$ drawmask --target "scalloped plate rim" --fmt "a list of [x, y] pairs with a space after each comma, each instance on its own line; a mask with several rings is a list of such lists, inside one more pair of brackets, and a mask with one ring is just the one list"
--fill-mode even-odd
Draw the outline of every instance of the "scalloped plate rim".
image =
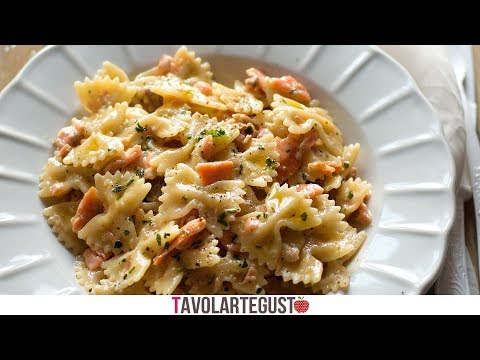
[[448, 187], [450, 194], [453, 194], [450, 205], [452, 211], [449, 215], [449, 219], [447, 223], [443, 238], [443, 251], [439, 261], [435, 264], [430, 276], [425, 277], [420, 283], [418, 288], [420, 293], [425, 293], [431, 287], [438, 277], [445, 261], [448, 245], [448, 241], [452, 233], [455, 216], [455, 179], [458, 175], [456, 173], [456, 169], [452, 153], [447, 141], [437, 113], [430, 102], [426, 97], [411, 74], [394, 58], [377, 46], [373, 45], [367, 45], [371, 48], [382, 55], [387, 59], [395, 66], [401, 70], [403, 74], [408, 80], [414, 91], [428, 107], [436, 121], [436, 126], [440, 135], [439, 137], [448, 155], [449, 169], [452, 175], [449, 182]]

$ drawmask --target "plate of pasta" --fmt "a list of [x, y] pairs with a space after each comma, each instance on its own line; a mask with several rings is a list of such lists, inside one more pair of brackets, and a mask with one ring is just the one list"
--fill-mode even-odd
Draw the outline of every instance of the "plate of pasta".
[[454, 212], [453, 161], [435, 113], [406, 71], [375, 46], [172, 46], [123, 46], [49, 46], [34, 57], [0, 96], [0, 235], [5, 245], [0, 257], [0, 294], [187, 294], [198, 295], [221, 294], [422, 294], [432, 284], [441, 268]]

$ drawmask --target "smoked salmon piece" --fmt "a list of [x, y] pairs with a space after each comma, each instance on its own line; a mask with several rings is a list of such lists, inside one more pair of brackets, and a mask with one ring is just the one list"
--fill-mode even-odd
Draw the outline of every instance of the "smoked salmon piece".
[[202, 81], [198, 81], [193, 87], [197, 89], [203, 94], [206, 96], [211, 96], [213, 91], [213, 90], [210, 84], [207, 83]]
[[218, 162], [200, 163], [194, 168], [199, 175], [201, 179], [204, 186], [206, 186], [222, 180], [228, 180], [232, 178], [234, 170], [234, 165], [232, 161], [216, 161]]
[[275, 138], [277, 146], [277, 151], [279, 154], [278, 162], [280, 166], [276, 168], [277, 174], [275, 180], [281, 183], [296, 172], [300, 166], [303, 154], [313, 146], [318, 136], [317, 132], [314, 130], [310, 130], [309, 132], [303, 135], [289, 134], [285, 139]]
[[319, 185], [317, 184], [301, 184], [297, 186], [296, 187], [296, 191], [299, 192], [303, 193], [304, 197], [307, 199], [312, 199], [317, 196], [322, 194], [324, 189]]
[[322, 178], [325, 176], [331, 176], [334, 174], [332, 173], [343, 171], [344, 168], [343, 165], [332, 161], [318, 161], [308, 164], [308, 170], [310, 174], [316, 178]]
[[306, 88], [299, 82], [291, 76], [283, 76], [280, 78], [271, 78], [270, 85], [274, 92], [279, 94], [283, 96], [304, 104], [308, 104], [311, 100], [311, 97]]
[[265, 74], [259, 70], [254, 68], [251, 68], [245, 71], [248, 77], [245, 81], [245, 85], [246, 89], [260, 96], [262, 96], [268, 93], [276, 93], [304, 104], [308, 104], [312, 100], [310, 95], [306, 88], [297, 80], [291, 76], [283, 76], [279, 78], [272, 77], [272, 78], [265, 76]]
[[178, 236], [174, 238], [171, 242], [167, 242], [164, 246], [164, 249], [158, 254], [157, 254], [153, 260], [153, 264], [157, 266], [161, 264], [167, 257], [170, 254], [174, 251], [184, 250], [188, 248], [192, 243], [196, 236], [198, 234], [204, 230], [206, 226], [206, 220], [203, 218], [199, 218], [190, 221], [181, 228]]
[[119, 159], [115, 160], [106, 167], [105, 171], [114, 174], [117, 170], [121, 170], [126, 168], [127, 166], [136, 161], [142, 156], [142, 152], [141, 147], [140, 145], [135, 145], [134, 147], [130, 148], [125, 152], [125, 156], [123, 159]]
[[356, 221], [357, 222], [362, 226], [367, 226], [371, 224], [372, 220], [372, 215], [367, 206], [365, 203], [362, 203], [352, 214], [350, 218], [350, 220]]
[[76, 232], [80, 231], [91, 219], [97, 215], [103, 213], [104, 209], [103, 205], [96, 188], [92, 186], [85, 194], [80, 202], [75, 215], [72, 219], [72, 231]]
[[83, 255], [85, 260], [85, 263], [89, 270], [96, 270], [100, 268], [102, 263], [106, 259], [105, 255], [91, 249], [92, 248], [88, 248], [84, 251]]

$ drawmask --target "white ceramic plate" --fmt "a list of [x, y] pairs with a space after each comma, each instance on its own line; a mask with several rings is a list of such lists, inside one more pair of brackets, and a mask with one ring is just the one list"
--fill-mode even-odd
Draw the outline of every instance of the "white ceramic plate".
[[[368, 232], [368, 239], [349, 266], [352, 273], [348, 294], [418, 294], [426, 291], [438, 275], [446, 249], [447, 240], [454, 216], [453, 161], [434, 112], [409, 75], [402, 67], [375, 47], [363, 46], [189, 46], [212, 64], [214, 73], [221, 82], [244, 78], [244, 69], [258, 65], [272, 75], [290, 73], [305, 81], [313, 96], [321, 99], [322, 106], [329, 110], [345, 135], [345, 143], [360, 142], [362, 147], [359, 163], [360, 176], [373, 184], [373, 195], [369, 203], [374, 221]], [[59, 129], [65, 126], [81, 108], [73, 88], [73, 82], [94, 74], [104, 60], [109, 60], [132, 74], [155, 64], [163, 53], [173, 53], [179, 46], [59, 46], [49, 47], [37, 54], [0, 96], [0, 294], [83, 294], [84, 290], [76, 284], [72, 267], [74, 258], [57, 240], [42, 215], [43, 205], [37, 195], [39, 174], [52, 152], [51, 140]]]

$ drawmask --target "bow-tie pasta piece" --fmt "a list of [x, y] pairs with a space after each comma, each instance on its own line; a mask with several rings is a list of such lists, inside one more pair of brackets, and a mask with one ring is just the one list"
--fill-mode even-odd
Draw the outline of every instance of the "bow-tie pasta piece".
[[214, 82], [212, 87], [212, 91], [213, 95], [219, 99], [225, 104], [227, 109], [233, 112], [237, 113], [241, 113], [249, 115], [259, 114], [263, 109], [263, 103], [255, 98], [253, 95], [233, 89], [229, 88], [218, 83]]
[[124, 147], [122, 142], [119, 138], [115, 137], [106, 136], [97, 132], [82, 143], [82, 144], [72, 149], [63, 160], [63, 163], [67, 165], [72, 165], [75, 167], [89, 167], [93, 165], [95, 169], [99, 170], [109, 161], [113, 159], [124, 157]]
[[68, 166], [59, 161], [55, 157], [51, 157], [47, 162], [40, 177], [40, 186], [39, 196], [43, 198], [68, 196], [71, 190], [79, 190], [85, 194], [93, 184], [93, 177], [95, 174], [95, 170], [91, 168], [75, 168], [72, 166]]
[[102, 76], [96, 75], [93, 79], [85, 78], [84, 82], [76, 81], [74, 87], [83, 106], [91, 113], [96, 113], [101, 109], [117, 103], [125, 102], [129, 103], [132, 99], [136, 91], [134, 87], [129, 85], [129, 82], [125, 81], [120, 81], [117, 76], [113, 79], [108, 76]]
[[88, 294], [101, 295], [110, 295], [115, 293], [115, 289], [114, 285], [107, 280], [105, 275], [102, 269], [98, 269], [92, 270], [88, 268], [84, 260], [83, 256], [78, 256], [75, 262], [74, 267], [75, 276], [80, 286], [84, 287]]
[[166, 175], [165, 180], [166, 186], [162, 189], [163, 194], [159, 199], [163, 204], [159, 207], [159, 211], [166, 219], [173, 220], [182, 218], [188, 215], [193, 209], [197, 210], [200, 217], [204, 217], [207, 222], [206, 228], [219, 239], [223, 235], [222, 229], [227, 229], [229, 223], [235, 219], [235, 214], [240, 211], [240, 204], [244, 202], [243, 196], [246, 192], [242, 189], [246, 186], [239, 180], [222, 180], [206, 186], [203, 185], [199, 175], [191, 168], [183, 164], [179, 164], [176, 168], [169, 170]]
[[265, 200], [266, 208], [264, 212], [255, 212], [245, 215], [240, 218], [233, 224], [232, 229], [238, 236], [238, 242], [242, 247], [242, 251], [248, 252], [251, 259], [256, 259], [261, 265], [265, 263], [270, 270], [275, 270], [278, 262], [281, 256], [282, 244], [282, 236], [281, 232], [282, 228], [287, 227], [295, 231], [301, 231], [313, 228], [321, 224], [322, 220], [318, 215], [318, 209], [311, 206], [312, 200], [304, 197], [304, 194], [294, 187], [289, 188], [286, 184], [281, 187], [275, 182]]
[[[164, 147], [161, 149], [161, 153], [152, 158], [150, 162], [151, 166], [156, 167], [156, 171], [159, 176], [164, 176], [167, 169], [175, 167], [178, 163], [190, 163], [194, 149], [202, 145], [201, 141], [204, 136], [199, 133], [205, 130], [206, 126], [210, 127], [217, 123], [216, 119], [212, 119], [207, 115], [202, 115], [196, 112], [191, 118], [187, 125], [188, 129], [184, 131], [183, 138], [186, 142], [181, 147], [175, 148]], [[194, 161], [198, 162], [200, 159], [198, 155]]]
[[187, 127], [191, 118], [191, 112], [184, 107], [173, 107], [164, 105], [156, 110], [154, 113], [146, 115], [137, 122], [135, 126], [136, 129], [140, 128], [146, 130], [150, 129], [153, 133], [155, 135], [160, 138], [167, 138], [174, 137], [185, 130]]
[[99, 110], [97, 113], [85, 117], [79, 120], [74, 118], [72, 122], [75, 126], [83, 130], [84, 135], [88, 137], [96, 133], [100, 133], [110, 137], [117, 136], [123, 131], [127, 122], [128, 103], [122, 102]]
[[223, 258], [213, 267], [207, 267], [194, 271], [187, 272], [186, 286], [190, 286], [189, 294], [223, 294], [227, 293], [240, 294], [264, 294], [263, 287], [267, 282], [264, 277], [270, 272], [255, 262], [247, 259], [235, 259], [230, 254]]
[[[214, 97], [212, 93], [203, 91], [203, 93], [201, 88], [189, 85], [176, 75], [170, 73], [165, 76], [162, 76], [153, 80], [153, 82], [149, 85], [150, 91], [165, 98], [175, 98], [179, 101], [189, 104], [198, 105], [207, 108], [224, 111], [228, 109], [227, 105], [221, 101], [218, 97]], [[142, 78], [134, 83], [142, 86], [146, 79]], [[152, 81], [152, 79], [148, 79], [148, 81]]]
[[268, 183], [271, 183], [277, 174], [276, 168], [278, 167], [278, 154], [272, 133], [266, 133], [263, 137], [252, 139], [250, 147], [244, 152], [236, 152], [229, 154], [230, 157], [234, 163], [238, 178], [244, 181], [246, 185], [258, 187], [266, 187]]
[[76, 212], [79, 202], [75, 201], [76, 202], [65, 202], [50, 206], [43, 211], [44, 217], [46, 215], [48, 224], [52, 227], [52, 231], [57, 234], [59, 241], [63, 243], [67, 249], [71, 249], [74, 255], [80, 255], [87, 247], [85, 241], [79, 239], [76, 233], [72, 229], [70, 221]]
[[151, 263], [151, 259], [147, 256], [144, 253], [139, 247], [135, 249], [107, 260], [103, 262], [102, 267], [109, 282], [112, 283], [115, 289], [124, 289], [134, 284], [143, 278]]
[[369, 198], [371, 194], [371, 185], [365, 181], [362, 181], [362, 179], [357, 177], [354, 181], [352, 178], [350, 178], [341, 184], [336, 197], [336, 201], [339, 206], [341, 206], [341, 212], [345, 214], [347, 219], [355, 210], [357, 210], [364, 200]]
[[213, 73], [210, 70], [210, 64], [207, 62], [203, 62], [201, 58], [196, 56], [195, 52], [188, 50], [185, 46], [181, 46], [177, 51], [173, 57], [165, 54], [162, 56], [156, 66], [138, 75], [135, 80], [147, 77], [148, 78], [160, 76], [170, 73], [174, 74], [182, 79], [186, 84], [191, 85], [201, 82], [211, 83]]
[[350, 276], [347, 269], [341, 263], [337, 261], [333, 261], [326, 264], [326, 268], [323, 279], [312, 287], [313, 292], [316, 293], [320, 292], [324, 294], [331, 292], [336, 292], [349, 286]]
[[176, 259], [170, 257], [164, 262], [158, 266], [152, 266], [147, 272], [145, 276], [146, 280], [145, 286], [149, 288], [149, 291], [159, 295], [170, 295], [176, 290], [183, 278], [185, 273], [184, 268], [178, 265]]
[[312, 253], [312, 244], [306, 240], [303, 233], [287, 229], [282, 236], [282, 245], [280, 257], [276, 267], [275, 274], [277, 276], [281, 276], [285, 282], [292, 281], [294, 285], [301, 282], [307, 285], [318, 283], [321, 279], [323, 271], [323, 264]]
[[106, 254], [112, 253], [119, 254], [122, 250], [127, 251], [134, 248], [137, 243], [137, 238], [135, 226], [131, 219], [151, 187], [151, 185], [135, 175], [128, 172], [124, 174], [118, 172], [113, 175], [109, 173], [103, 175], [95, 174], [95, 184], [102, 207], [104, 211], [96, 215], [83, 226], [78, 232], [79, 238], [84, 239], [93, 250]]
[[287, 127], [289, 132], [293, 134], [305, 134], [314, 128], [317, 132], [318, 136], [326, 150], [337, 157], [343, 153], [343, 140], [341, 131], [338, 129], [333, 120], [327, 113], [318, 108], [308, 108], [303, 105], [292, 100], [275, 94], [274, 98], [275, 100], [272, 104], [274, 118], [283, 120], [283, 124]]
[[129, 78], [127, 74], [119, 67], [112, 63], [108, 61], [104, 61], [102, 65], [102, 69], [97, 70], [97, 75], [101, 78], [103, 78], [107, 76], [111, 79], [116, 79], [116, 78], [121, 82], [128, 82]]

